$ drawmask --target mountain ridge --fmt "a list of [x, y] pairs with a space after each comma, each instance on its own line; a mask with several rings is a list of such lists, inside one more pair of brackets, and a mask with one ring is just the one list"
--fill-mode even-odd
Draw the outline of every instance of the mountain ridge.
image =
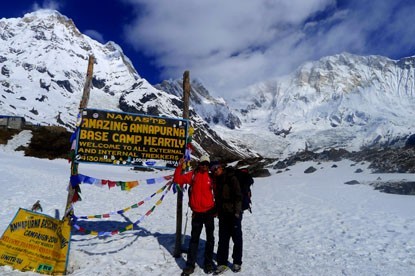
[[[79, 102], [84, 86], [88, 57], [92, 54], [95, 60], [88, 107], [134, 113], [139, 113], [158, 116], [181, 117], [183, 104], [180, 96], [157, 89], [140, 76], [117, 43], [109, 42], [104, 45], [80, 33], [70, 19], [56, 11], [45, 10], [27, 14], [23, 18], [1, 19], [0, 24], [3, 28], [0, 38], [2, 42], [0, 46], [0, 84], [0, 114], [24, 116], [29, 123], [44, 125], [59, 125], [73, 130], [75, 126]], [[203, 118], [191, 107], [190, 116], [194, 129], [196, 129], [193, 142], [196, 156], [207, 152], [224, 159], [233, 160], [248, 156], [256, 156], [257, 154], [238, 145], [234, 145], [220, 138]], [[193, 92], [193, 94], [212, 99], [206, 92], [199, 90], [202, 94]], [[213, 109], [219, 101], [210, 101]]]
[[245, 108], [239, 108], [238, 114], [245, 125], [255, 129], [256, 124], [262, 126], [262, 134], [268, 137], [261, 142], [272, 141], [262, 148], [269, 150], [272, 145], [276, 146], [274, 154], [291, 153], [306, 149], [317, 151], [329, 148], [344, 148], [350, 151], [368, 147], [403, 145], [408, 137], [413, 133], [414, 123], [411, 119], [414, 114], [415, 100], [414, 70], [415, 58], [410, 57], [395, 61], [381, 56], [359, 56], [346, 53], [327, 57], [317, 61], [305, 63], [290, 75], [258, 84], [247, 89], [247, 93], [251, 93], [251, 103]]
[[[288, 75], [261, 82], [241, 91], [242, 96], [228, 103], [222, 98], [212, 96], [199, 80], [195, 79], [191, 81], [191, 103], [190, 118], [196, 130], [194, 136], [196, 154], [207, 153], [230, 160], [259, 156], [276, 158], [288, 156], [304, 150], [323, 151], [331, 148], [355, 151], [368, 147], [402, 146], [412, 134], [415, 124], [412, 120], [415, 108], [415, 56], [394, 60], [380, 56], [357, 56], [347, 52], [304, 63]], [[46, 125], [57, 124], [73, 130], [75, 124], [78, 104], [83, 86], [88, 55], [94, 54], [95, 60], [89, 107], [160, 116], [181, 117], [182, 98], [182, 80], [168, 80], [152, 85], [139, 75], [132, 63], [115, 42], [109, 42], [104, 45], [80, 33], [72, 20], [56, 11], [49, 10], [30, 13], [21, 18], [1, 19], [0, 46], [0, 114], [24, 116], [30, 123]]]

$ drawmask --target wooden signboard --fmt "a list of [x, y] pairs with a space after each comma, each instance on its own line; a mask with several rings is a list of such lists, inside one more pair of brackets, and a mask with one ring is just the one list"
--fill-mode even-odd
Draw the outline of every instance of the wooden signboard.
[[177, 166], [177, 161], [184, 156], [186, 142], [188, 125], [188, 121], [183, 119], [151, 116], [131, 113], [124, 113], [94, 109], [84, 109], [82, 112], [82, 122], [79, 128], [76, 151], [76, 162], [85, 162], [144, 167], [168, 167], [173, 168]]
[[0, 239], [0, 265], [8, 265], [21, 271], [31, 271], [43, 274], [58, 275], [66, 274], [66, 270], [69, 251], [70, 233], [70, 226], [66, 220], [59, 220], [49, 216], [20, 208], [12, 221]]

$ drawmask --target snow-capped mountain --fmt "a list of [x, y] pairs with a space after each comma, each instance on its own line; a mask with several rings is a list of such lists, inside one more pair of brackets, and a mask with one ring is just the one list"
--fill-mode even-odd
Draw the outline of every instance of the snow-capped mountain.
[[[244, 96], [227, 103], [224, 99], [213, 97], [200, 81], [191, 80], [191, 104], [190, 117], [195, 130], [194, 139], [196, 150], [200, 153], [206, 151], [219, 157], [230, 159], [249, 156], [282, 157], [306, 149], [317, 151], [329, 148], [342, 148], [350, 151], [369, 146], [381, 146], [402, 145], [414, 131], [415, 85], [415, 57], [404, 58], [398, 61], [379, 56], [358, 56], [344, 53], [304, 64], [290, 75], [259, 83], [242, 91]], [[57, 12], [44, 10], [28, 14], [22, 18], [0, 19], [0, 95], [0, 114], [25, 116], [28, 121], [37, 124], [59, 124], [71, 129], [74, 125], [83, 88], [89, 55], [93, 54], [95, 58], [91, 95], [88, 107], [165, 116], [182, 117], [182, 80], [168, 80], [153, 86], [140, 76], [120, 47], [111, 41], [104, 45], [80, 33], [71, 20]]]
[[[112, 41], [104, 45], [79, 32], [72, 20], [56, 11], [43, 10], [27, 14], [22, 18], [0, 19], [0, 26], [0, 85], [0, 114], [24, 116], [29, 123], [44, 125], [62, 125], [69, 129], [74, 129], [80, 100], [85, 82], [88, 60], [90, 55], [95, 56], [92, 85], [88, 107], [161, 116], [182, 117], [182, 98], [155, 88], [139, 75], [128, 58], [124, 55], [122, 49]], [[232, 159], [255, 155], [242, 147], [230, 144], [219, 137], [204, 119], [195, 112], [191, 112], [191, 119], [196, 130], [193, 141], [196, 152], [201, 153], [206, 151], [221, 158]], [[207, 93], [206, 98], [213, 99]]]
[[140, 89], [144, 90], [151, 87], [145, 80], [141, 78], [116, 44], [111, 42], [103, 45], [80, 33], [71, 20], [55, 11], [45, 10], [27, 14], [22, 18], [0, 19], [0, 38], [2, 42], [0, 46], [1, 86], [2, 97], [0, 100], [2, 113], [24, 116], [30, 122], [40, 124], [61, 124], [73, 128], [81, 95], [84, 85], [89, 55], [94, 54], [95, 60], [90, 102], [90, 106], [98, 106], [105, 101], [107, 109], [117, 108], [119, 97], [134, 84], [141, 82]]
[[[196, 79], [191, 81], [191, 88], [190, 99], [193, 107], [196, 111], [205, 121], [214, 125], [220, 124], [232, 129], [241, 127], [241, 121], [231, 110], [223, 98], [218, 98], [212, 97], [202, 83]], [[157, 88], [179, 97], [183, 96], [183, 84], [182, 80], [167, 80], [154, 86]]]
[[[327, 57], [314, 62], [307, 62], [290, 75], [258, 84], [249, 88], [247, 92], [252, 97], [234, 100], [233, 105], [238, 105], [238, 115], [241, 119], [243, 128], [232, 132], [234, 139], [248, 141], [248, 146], [257, 150], [266, 156], [284, 155], [305, 149], [317, 151], [329, 148], [342, 148], [352, 151], [363, 147], [403, 145], [410, 135], [414, 133], [415, 123], [413, 119], [415, 111], [415, 57], [409, 57], [396, 61], [380, 56], [358, 56], [345, 53]], [[230, 134], [228, 130], [221, 128], [220, 133]]]
[[229, 104], [233, 107], [231, 115], [236, 116], [241, 120], [241, 127], [231, 129], [219, 124], [210, 126], [225, 139], [234, 143], [242, 143], [267, 157], [286, 156], [305, 149], [315, 151], [331, 148], [342, 148], [351, 151], [356, 151], [365, 147], [388, 146], [402, 146], [415, 129], [414, 115], [415, 111], [415, 57], [409, 57], [397, 61], [381, 56], [360, 56], [344, 53], [323, 58], [317, 61], [305, 63], [290, 75], [256, 84], [246, 90], [243, 97], [235, 99]]

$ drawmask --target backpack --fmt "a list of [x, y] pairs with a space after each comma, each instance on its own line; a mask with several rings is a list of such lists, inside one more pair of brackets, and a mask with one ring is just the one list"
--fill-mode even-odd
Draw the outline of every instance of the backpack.
[[251, 189], [251, 185], [253, 185], [254, 181], [251, 175], [248, 170], [249, 169], [236, 169], [235, 171], [235, 175], [237, 178], [240, 184], [241, 190], [243, 196], [242, 201], [242, 209], [243, 211], [247, 210], [251, 213], [252, 213], [251, 206], [252, 202], [251, 200], [252, 194]]

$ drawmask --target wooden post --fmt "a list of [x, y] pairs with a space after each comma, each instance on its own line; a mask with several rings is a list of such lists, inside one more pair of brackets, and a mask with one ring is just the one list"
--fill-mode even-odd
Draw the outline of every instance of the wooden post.
[[183, 105], [184, 103], [183, 110], [183, 119], [189, 119], [189, 107], [190, 89], [190, 80], [189, 71], [185, 71], [183, 75], [183, 94]]
[[[182, 243], [181, 245], [182, 237], [182, 224], [183, 202], [183, 195], [182, 191], [178, 190], [177, 193], [177, 197], [176, 220], [176, 236], [174, 254], [173, 254], [176, 258], [181, 256], [182, 248], [181, 250]], [[189, 119], [189, 109], [190, 87], [190, 82], [189, 71], [185, 71], [183, 75], [183, 119]]]
[[79, 107], [80, 111], [87, 107], [89, 99], [90, 93], [90, 89], [92, 80], [93, 70], [94, 61], [95, 59], [93, 55], [90, 55], [89, 58], [87, 73], [86, 80], [84, 86], [84, 88], [82, 98], [80, 102], [80, 106]]
[[[90, 55], [89, 58], [88, 65], [87, 74], [82, 97], [79, 107], [79, 113], [82, 113], [82, 110], [87, 107], [89, 99], [90, 90], [92, 78], [94, 61], [95, 60], [93, 55]], [[68, 194], [66, 206], [64, 215], [64, 219], [66, 217], [74, 211], [71, 210], [72, 204], [72, 202], [75, 191], [72, 187], [71, 183], [69, 181], [68, 190]], [[78, 173], [78, 164], [74, 161], [76, 160], [72, 160], [71, 165], [71, 175], [74, 175]]]

